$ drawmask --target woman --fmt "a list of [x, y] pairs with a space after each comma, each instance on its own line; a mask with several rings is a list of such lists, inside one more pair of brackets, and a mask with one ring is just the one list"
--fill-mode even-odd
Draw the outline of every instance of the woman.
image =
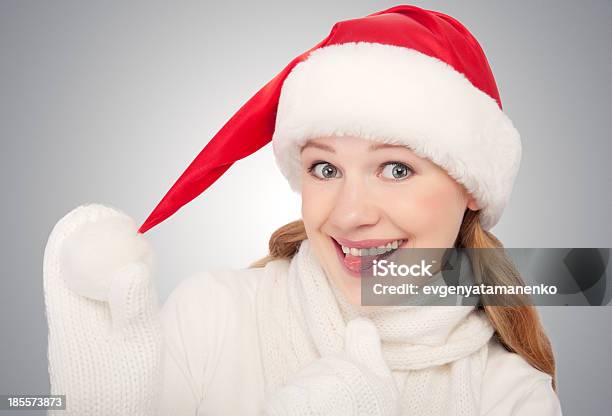
[[[52, 392], [67, 394], [68, 411], [77, 414], [150, 414], [387, 415], [420, 414], [445, 415], [561, 415], [555, 388], [553, 352], [535, 311], [532, 307], [458, 306], [361, 307], [361, 271], [369, 260], [400, 248], [502, 247], [489, 231], [500, 219], [520, 163], [521, 147], [518, 133], [503, 111], [493, 76], [479, 44], [464, 26], [448, 15], [411, 6], [398, 6], [368, 16], [336, 23], [325, 40], [298, 57], [243, 106], [199, 154], [138, 231], [130, 218], [111, 208], [97, 205], [81, 206], [62, 219], [51, 234], [45, 253], [45, 297], [49, 327], [49, 355]], [[182, 282], [166, 300], [159, 321], [151, 276], [152, 255], [142, 235], [206, 189], [237, 160], [252, 153], [271, 140], [278, 165], [293, 189], [302, 193], [302, 219], [279, 229], [271, 238], [269, 256], [245, 270], [198, 274]], [[494, 281], [517, 282], [521, 280], [509, 264], [472, 259], [472, 264]]]

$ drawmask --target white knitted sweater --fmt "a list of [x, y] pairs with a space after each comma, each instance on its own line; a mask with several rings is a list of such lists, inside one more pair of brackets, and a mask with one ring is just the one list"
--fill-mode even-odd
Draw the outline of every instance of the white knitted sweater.
[[[306, 330], [313, 322], [291, 308], [294, 317], [283, 316], [281, 304], [294, 296], [302, 296], [305, 292], [298, 290], [284, 294], [280, 289], [292, 286], [279, 284], [299, 275], [303, 267], [304, 256], [297, 255], [291, 262], [284, 260], [273, 261], [264, 268], [198, 274], [182, 282], [168, 298], [162, 310], [162, 323], [166, 344], [164, 388], [162, 398], [164, 414], [183, 415], [204, 414], [258, 415], [270, 395], [285, 382], [290, 382], [292, 374], [317, 357], [322, 349], [336, 350], [342, 341], [340, 332], [315, 335]], [[561, 415], [559, 401], [551, 386], [551, 377], [535, 369], [519, 356], [505, 350], [493, 337], [486, 345], [486, 355], [482, 351], [476, 356], [484, 359], [477, 395], [477, 415]], [[431, 393], [438, 379], [440, 393], [450, 395], [448, 380], [445, 375], [452, 362], [443, 364], [430, 363], [435, 369], [406, 378], [406, 372], [394, 371], [411, 409], [402, 414], [441, 414], [427, 404], [443, 406], [448, 414], [460, 414], [454, 404], [435, 400]], [[392, 343], [385, 348], [384, 339], [387, 329], [380, 327], [387, 321], [383, 316], [373, 319], [383, 338], [383, 348], [389, 359], [408, 358], [402, 365], [409, 366], [426, 362], [418, 357], [411, 364], [409, 356], [394, 353]], [[340, 310], [345, 320], [355, 311], [340, 301]], [[299, 301], [292, 303], [299, 308], [307, 304]], [[313, 331], [322, 330], [320, 325], [310, 326]], [[271, 309], [282, 313], [269, 315]], [[401, 364], [390, 361], [390, 367]], [[436, 356], [427, 356], [435, 362]], [[414, 336], [424, 339], [423, 334]], [[472, 313], [469, 319], [476, 319]], [[277, 337], [269, 337], [276, 332]]]

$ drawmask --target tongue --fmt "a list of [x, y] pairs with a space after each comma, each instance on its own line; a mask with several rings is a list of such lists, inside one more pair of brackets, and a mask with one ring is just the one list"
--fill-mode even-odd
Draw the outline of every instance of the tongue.
[[344, 259], [344, 263], [348, 269], [352, 270], [353, 271], [358, 272], [362, 269], [361, 268], [362, 257], [358, 256], [354, 256], [350, 254], [346, 254]]

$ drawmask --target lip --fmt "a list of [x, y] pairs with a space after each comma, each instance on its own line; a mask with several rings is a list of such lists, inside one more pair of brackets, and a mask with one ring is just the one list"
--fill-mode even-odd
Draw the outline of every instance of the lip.
[[[360, 248], [372, 247], [372, 244], [383, 245], [398, 240], [403, 241], [402, 245], [397, 248], [400, 248], [409, 240], [405, 239], [375, 239], [354, 241], [332, 237], [330, 237], [336, 251], [339, 263], [345, 272], [353, 277], [358, 278], [362, 278], [362, 272], [369, 270], [374, 265], [370, 261], [370, 266], [360, 271], [355, 271], [348, 268], [344, 262], [345, 255], [342, 251], [341, 244], [351, 247]], [[366, 258], [372, 258], [376, 256], [363, 256]], [[385, 253], [387, 256], [394, 252]], [[351, 245], [354, 244], [361, 244], [361, 246], [357, 245]]]

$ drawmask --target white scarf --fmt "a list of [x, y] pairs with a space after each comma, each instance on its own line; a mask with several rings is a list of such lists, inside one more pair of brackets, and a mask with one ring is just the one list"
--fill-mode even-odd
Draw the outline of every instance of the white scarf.
[[418, 306], [382, 307], [366, 312], [350, 304], [328, 279], [315, 256], [308, 240], [304, 240], [291, 262], [277, 261], [269, 264], [270, 273], [266, 273], [260, 284], [257, 295], [257, 317], [267, 395], [271, 393], [290, 380], [293, 374], [319, 357], [344, 351], [345, 323], [357, 315], [365, 315], [374, 323], [380, 335], [383, 355], [396, 381], [401, 396], [402, 415], [479, 415], [482, 376], [487, 357], [487, 344], [494, 331], [484, 313], [471, 306]]

